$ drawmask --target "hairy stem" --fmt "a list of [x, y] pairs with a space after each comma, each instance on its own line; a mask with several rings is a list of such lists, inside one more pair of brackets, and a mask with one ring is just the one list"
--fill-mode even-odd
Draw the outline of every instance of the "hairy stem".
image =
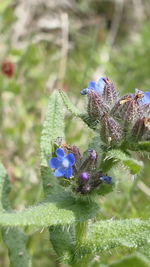
[[87, 226], [87, 221], [83, 221], [85, 222], [77, 222], [75, 227], [76, 235], [76, 244], [77, 246], [84, 242], [86, 240], [87, 236], [87, 228], [88, 224]]
[[73, 262], [72, 267], [79, 267], [77, 266], [83, 267], [87, 267], [89, 266], [89, 262], [91, 255], [87, 254], [83, 255], [80, 253], [80, 249], [79, 249], [81, 246], [81, 244], [84, 244], [87, 238], [88, 222], [86, 221], [82, 222], [77, 222], [75, 226], [76, 240], [76, 249], [77, 247], [76, 254], [74, 260], [74, 264]]

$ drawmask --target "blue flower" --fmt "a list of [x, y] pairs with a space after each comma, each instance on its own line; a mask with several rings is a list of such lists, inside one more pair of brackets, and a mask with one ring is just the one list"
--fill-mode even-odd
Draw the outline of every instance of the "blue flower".
[[58, 177], [62, 177], [69, 178], [72, 176], [72, 166], [73, 166], [75, 162], [75, 158], [73, 154], [71, 153], [67, 154], [67, 155], [65, 154], [63, 149], [61, 148], [57, 148], [55, 152], [57, 156], [58, 157], [54, 157], [49, 160], [49, 164], [50, 168], [51, 168], [55, 169], [54, 176]]
[[106, 83], [108, 79], [104, 77], [102, 77], [98, 80], [97, 84], [95, 81], [91, 81], [88, 85], [88, 87], [80, 91], [80, 92], [82, 95], [86, 95], [90, 90], [93, 90], [98, 93], [103, 93], [104, 88]]
[[140, 105], [149, 104], [150, 102], [150, 92], [144, 92], [136, 88], [135, 89], [135, 93], [138, 100], [138, 102]]
[[108, 176], [104, 176], [100, 177], [100, 180], [103, 182], [108, 183], [106, 184], [111, 184], [112, 182], [112, 178]]
[[144, 104], [149, 104], [150, 102], [150, 92], [143, 92], [144, 96], [139, 100], [139, 103], [143, 105]]

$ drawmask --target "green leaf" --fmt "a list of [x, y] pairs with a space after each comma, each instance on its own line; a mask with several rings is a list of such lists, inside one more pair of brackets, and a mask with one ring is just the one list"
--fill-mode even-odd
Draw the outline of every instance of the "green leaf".
[[11, 267], [19, 267], [21, 266], [26, 267], [30, 267], [31, 265], [31, 259], [29, 255], [26, 250], [27, 237], [21, 229], [17, 228], [12, 228], [12, 227], [10, 228], [3, 228], [2, 231], [2, 236], [5, 243], [7, 245], [10, 263], [11, 263]]
[[[4, 241], [7, 246], [11, 265], [13, 267], [21, 267], [19, 266], [27, 267], [31, 266], [31, 260], [29, 255], [26, 250], [27, 237], [26, 236], [22, 230], [18, 228], [4, 228], [4, 226], [1, 230], [2, 234], [2, 237]], [[2, 164], [0, 164], [0, 214], [1, 214], [5, 213], [4, 208], [6, 209], [10, 209], [10, 205], [8, 197], [8, 195], [10, 191], [10, 185], [8, 176]]]
[[125, 257], [124, 258], [109, 265], [111, 267], [127, 267], [125, 266], [134, 267], [148, 267], [149, 265], [149, 260], [142, 255], [138, 253], [137, 254]]
[[81, 113], [72, 103], [65, 92], [61, 90], [59, 92], [63, 100], [64, 104], [69, 111], [75, 116], [80, 117]]
[[45, 202], [22, 211], [16, 212], [0, 212], [0, 225], [7, 226], [26, 226], [28, 225], [41, 226], [62, 225], [71, 224], [77, 221], [84, 221], [95, 216], [99, 209], [97, 204], [90, 202], [86, 199], [77, 198], [70, 192], [62, 189], [62, 191], [51, 195], [49, 197]]
[[[50, 148], [50, 141], [51, 145], [57, 137], [63, 137], [64, 126], [63, 123], [64, 118], [62, 110], [63, 105], [63, 101], [60, 94], [56, 93], [51, 96], [49, 100], [48, 109], [46, 116], [42, 133], [42, 138], [41, 146], [43, 152], [47, 155], [52, 153], [52, 149], [47, 151], [48, 147]], [[68, 212], [62, 211], [62, 215], [54, 209], [54, 214], [58, 216], [56, 220], [55, 226], [49, 227], [50, 239], [54, 249], [59, 257], [63, 258], [64, 260], [69, 258], [73, 252], [73, 245], [72, 236], [65, 226], [57, 225], [58, 219], [60, 224], [64, 224], [62, 217], [69, 220], [69, 217], [72, 222], [74, 215], [71, 211], [69, 216]], [[58, 184], [58, 180], [53, 175], [51, 169], [41, 165], [41, 177], [43, 182], [43, 186], [45, 197], [53, 193], [58, 194], [59, 190], [61, 195], [63, 188]], [[48, 226], [52, 224], [48, 221]], [[50, 216], [54, 217], [53, 212]], [[57, 198], [55, 194], [54, 199]], [[70, 201], [69, 198], [67, 205]]]
[[75, 116], [78, 117], [83, 120], [83, 122], [87, 124], [89, 128], [93, 129], [94, 131], [96, 128], [97, 123], [98, 125], [98, 121], [94, 121], [94, 123], [86, 112], [85, 114], [80, 112], [81, 111], [77, 109], [72, 103], [65, 92], [61, 90], [59, 91], [62, 98], [64, 102], [64, 104], [69, 111]]
[[41, 151], [42, 165], [46, 165], [47, 167], [47, 160], [50, 156], [52, 152], [52, 143], [58, 138], [56, 137], [60, 137], [64, 138], [64, 120], [63, 103], [62, 99], [58, 91], [54, 91], [52, 95], [49, 97], [48, 106], [48, 107], [43, 127], [41, 138]]
[[[67, 227], [63, 225], [64, 226], [59, 225], [55, 225], [48, 228], [50, 235], [50, 240], [52, 244], [54, 249], [61, 260], [62, 261], [60, 262], [69, 260], [74, 252], [73, 235], [71, 231], [72, 227], [71, 226]], [[58, 180], [57, 178], [53, 176], [51, 169], [46, 167], [41, 167], [41, 174], [43, 182], [43, 185], [45, 196], [50, 196], [50, 194], [57, 194], [63, 190], [62, 186], [59, 185]]]
[[59, 189], [62, 190], [62, 187], [59, 185], [58, 180], [56, 177], [55, 178], [52, 171], [49, 167], [41, 166], [41, 176], [43, 184], [44, 194], [45, 194], [45, 198], [52, 193], [54, 194], [55, 191], [57, 194]]
[[96, 130], [97, 124], [100, 122], [98, 120], [94, 121], [92, 121], [94, 120], [90, 118], [88, 114], [89, 113], [84, 113], [80, 115], [80, 117], [83, 121], [85, 123], [89, 126], [88, 127], [94, 130]]
[[150, 142], [148, 141], [142, 141], [140, 142], [136, 143], [138, 144], [131, 144], [130, 142], [129, 146], [129, 149], [133, 151], [137, 151], [150, 152]]
[[50, 240], [58, 256], [61, 257], [61, 262], [64, 261], [69, 261], [72, 256], [73, 254], [74, 256], [75, 246], [75, 240], [73, 228], [72, 226], [67, 227], [61, 226], [52, 226], [49, 228], [50, 236]]
[[8, 200], [8, 195], [10, 191], [10, 186], [7, 173], [6, 173], [5, 169], [1, 163], [0, 164], [0, 211], [4, 209], [2, 208], [8, 208], [9, 205]]
[[139, 172], [143, 167], [143, 162], [132, 158], [128, 155], [119, 150], [110, 150], [106, 155], [105, 160], [104, 158], [104, 163], [107, 167], [109, 161], [113, 167], [114, 164], [118, 164], [116, 163], [121, 162], [124, 166], [128, 167], [131, 173], [131, 174], [135, 174]]
[[89, 230], [89, 238], [86, 243], [81, 246], [82, 253], [100, 253], [103, 251], [108, 251], [113, 248], [123, 246], [121, 247], [135, 248], [140, 247], [150, 242], [150, 220], [144, 221], [143, 221], [139, 219], [127, 219], [123, 220], [106, 220], [98, 222], [91, 226]]
[[144, 255], [147, 259], [148, 257], [149, 262], [150, 260], [150, 243], [143, 246], [143, 247], [139, 249], [140, 253], [142, 253], [142, 255]]

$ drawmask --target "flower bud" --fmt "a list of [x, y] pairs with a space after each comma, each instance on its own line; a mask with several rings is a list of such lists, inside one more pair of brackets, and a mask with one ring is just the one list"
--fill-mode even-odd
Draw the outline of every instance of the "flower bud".
[[90, 177], [88, 173], [87, 172], [83, 172], [81, 173], [80, 173], [79, 177], [82, 181], [86, 181], [89, 180]]
[[102, 95], [104, 100], [109, 104], [111, 105], [112, 104], [117, 100], [117, 93], [115, 88], [113, 84], [109, 79], [105, 79], [105, 86], [103, 91], [103, 95]]
[[138, 95], [136, 94], [131, 94], [125, 96], [118, 101], [114, 107], [111, 113], [112, 113], [115, 118], [120, 122], [126, 131], [127, 131], [129, 127], [133, 125], [133, 124], [139, 116], [139, 104], [137, 100], [138, 100]]
[[97, 154], [95, 150], [89, 150], [88, 152], [90, 153], [89, 157], [86, 158], [81, 165], [80, 170], [82, 171], [86, 171], [90, 173], [96, 168], [97, 158]]
[[109, 176], [101, 176], [100, 179], [101, 182], [106, 182], [104, 183], [111, 184], [112, 182], [112, 178]]
[[101, 94], [98, 93], [93, 90], [91, 90], [88, 94], [88, 111], [89, 117], [93, 119], [94, 120], [100, 120], [100, 119], [104, 114], [108, 112], [109, 108], [108, 107], [104, 102]]
[[150, 118], [145, 118], [144, 125], [145, 123], [146, 130], [143, 136], [143, 140], [150, 140]]
[[141, 116], [150, 117], [150, 103], [142, 105], [139, 106], [139, 113]]
[[91, 149], [89, 149], [88, 152], [90, 152], [90, 156], [91, 160], [95, 160], [97, 156], [96, 151]]
[[101, 122], [102, 124], [100, 132], [102, 140], [106, 143], [111, 144], [115, 144], [119, 142], [120, 142], [122, 135], [122, 130], [120, 126], [112, 117], [104, 116]]
[[145, 121], [145, 118], [141, 118], [143, 119], [138, 119], [134, 125], [132, 130], [131, 133], [131, 137], [132, 139], [137, 141], [141, 140], [142, 137], [145, 132], [146, 129], [144, 121]]

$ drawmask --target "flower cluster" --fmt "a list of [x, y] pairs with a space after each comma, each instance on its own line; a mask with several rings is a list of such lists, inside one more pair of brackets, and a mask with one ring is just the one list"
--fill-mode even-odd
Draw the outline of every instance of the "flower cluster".
[[57, 157], [52, 157], [49, 161], [49, 167], [53, 169], [54, 169], [54, 176], [69, 179], [71, 183], [73, 186], [73, 190], [81, 194], [85, 194], [90, 193], [94, 190], [97, 189], [101, 189], [102, 185], [107, 184], [108, 184], [111, 190], [112, 186], [112, 178], [104, 174], [97, 170], [97, 155], [96, 151], [92, 149], [88, 150], [88, 154], [85, 158], [81, 157], [81, 155], [77, 147], [73, 146], [74, 147], [64, 146], [62, 147], [64, 148], [57, 148], [55, 152]]
[[[117, 148], [126, 150], [131, 149], [129, 145], [138, 143], [138, 141], [146, 140], [150, 140], [150, 92], [145, 92], [135, 89], [135, 92], [119, 97], [115, 87], [111, 81], [107, 77], [102, 77], [97, 82], [91, 81], [85, 89], [81, 90], [81, 95], [87, 95], [88, 100], [87, 113], [82, 115], [82, 119], [93, 129], [99, 132], [101, 139], [104, 143], [103, 145], [107, 151], [117, 146]], [[52, 157], [49, 161], [49, 167], [54, 169], [54, 176], [67, 179], [75, 192], [85, 195], [96, 191], [102, 195], [103, 189], [106, 185], [107, 190], [104, 190], [104, 194], [112, 190], [113, 183], [111, 177], [101, 171], [98, 167], [98, 155], [95, 149], [91, 149], [86, 152], [86, 156], [81, 156], [79, 149], [74, 146], [70, 146], [59, 143], [55, 152], [57, 157]]]
[[140, 141], [145, 140], [150, 140], [150, 92], [145, 92], [135, 89], [135, 93], [128, 94], [120, 98], [117, 93], [116, 89], [111, 81], [107, 78], [101, 77], [97, 83], [92, 81], [88, 84], [88, 87], [82, 90], [81, 93], [83, 95], [87, 94], [88, 100], [87, 114], [85, 122], [92, 128], [96, 125], [95, 129], [99, 131], [102, 141], [110, 146], [120, 146], [124, 142], [128, 143]]

